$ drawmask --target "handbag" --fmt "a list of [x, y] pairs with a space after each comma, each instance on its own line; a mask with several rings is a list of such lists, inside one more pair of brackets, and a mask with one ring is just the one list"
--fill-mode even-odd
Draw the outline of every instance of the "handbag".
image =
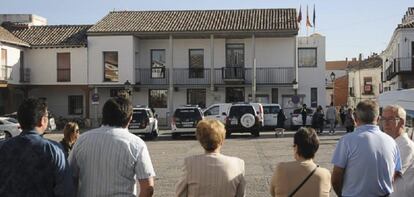
[[302, 187], [315, 172], [319, 166], [318, 164], [313, 170], [301, 183], [302, 184], [299, 184], [295, 190], [288, 195], [289, 197], [293, 197], [294, 194]]

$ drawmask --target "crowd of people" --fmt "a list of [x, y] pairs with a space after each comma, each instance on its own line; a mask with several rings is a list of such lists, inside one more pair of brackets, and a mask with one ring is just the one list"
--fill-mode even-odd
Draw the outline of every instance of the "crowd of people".
[[[79, 135], [79, 127], [74, 123], [68, 123], [64, 129], [64, 137], [60, 143], [41, 137], [47, 127], [48, 121], [47, 105], [39, 99], [26, 99], [18, 110], [18, 119], [23, 131], [20, 135], [0, 143], [0, 196], [136, 196], [152, 196], [154, 192], [154, 184], [155, 173], [147, 146], [142, 139], [130, 133], [127, 128], [132, 117], [132, 104], [128, 99], [121, 97], [109, 99], [103, 106], [102, 115], [102, 126]], [[329, 120], [330, 132], [335, 132], [336, 110], [332, 104], [328, 109], [324, 118], [323, 108], [318, 107], [313, 117], [312, 124], [315, 129], [308, 127], [302, 127], [294, 134], [293, 141], [294, 161], [281, 162], [276, 165], [271, 179], [269, 192], [271, 196], [329, 196], [332, 188], [338, 196], [377, 196], [412, 196], [414, 192], [414, 144], [404, 131], [405, 119], [405, 110], [396, 105], [386, 106], [380, 118], [378, 105], [373, 101], [362, 101], [356, 107], [355, 112], [351, 109], [344, 109], [343, 123], [349, 133], [342, 137], [337, 144], [332, 159], [333, 169], [332, 173], [316, 164], [313, 159], [319, 148], [318, 133], [323, 131], [323, 125], [317, 122]], [[177, 197], [220, 196], [245, 196], [246, 185], [244, 160], [222, 154], [221, 149], [225, 141], [225, 127], [220, 121], [207, 119], [199, 122], [196, 131], [196, 138], [204, 150], [203, 154], [185, 157], [181, 179], [177, 181], [175, 194]], [[379, 122], [383, 126], [384, 132], [379, 129]], [[281, 121], [287, 117], [278, 117]]]

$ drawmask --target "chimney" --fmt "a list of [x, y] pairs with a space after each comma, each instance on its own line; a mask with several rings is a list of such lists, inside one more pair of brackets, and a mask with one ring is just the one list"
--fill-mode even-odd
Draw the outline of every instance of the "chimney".
[[352, 57], [352, 62], [356, 62], [357, 60], [358, 59], [354, 57], [353, 59]]
[[346, 64], [348, 63], [348, 58], [347, 56], [345, 60]]
[[362, 53], [360, 53], [359, 56], [359, 61], [362, 61]]

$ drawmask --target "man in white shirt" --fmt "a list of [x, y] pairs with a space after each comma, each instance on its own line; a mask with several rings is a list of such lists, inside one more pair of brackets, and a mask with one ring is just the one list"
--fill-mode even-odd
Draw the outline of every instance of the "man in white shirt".
[[148, 150], [146, 144], [138, 137], [130, 133], [127, 128], [132, 117], [132, 104], [128, 99], [120, 97], [109, 99], [104, 105], [102, 112], [102, 127], [88, 131], [80, 136], [75, 145], [69, 157], [69, 162], [73, 172], [73, 176], [78, 185], [78, 196], [82, 197], [97, 196], [136, 196], [136, 190], [140, 190], [139, 197], [149, 197], [153, 195], [155, 174]]
[[330, 126], [329, 133], [330, 134], [334, 134], [335, 132], [336, 112], [337, 114], [335, 106], [333, 106], [333, 103], [331, 103], [329, 108], [327, 109], [326, 114], [326, 118], [328, 121]]
[[405, 110], [401, 107], [397, 105], [388, 105], [383, 111], [381, 119], [382, 126], [384, 131], [393, 138], [394, 138], [400, 150], [401, 161], [402, 161], [401, 177], [398, 177], [394, 183], [394, 191], [390, 196], [406, 197], [414, 195], [414, 142], [410, 139], [405, 131], [404, 127], [406, 120], [406, 114]]

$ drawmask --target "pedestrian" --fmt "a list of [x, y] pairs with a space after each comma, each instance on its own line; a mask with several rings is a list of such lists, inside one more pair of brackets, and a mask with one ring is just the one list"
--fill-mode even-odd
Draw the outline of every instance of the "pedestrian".
[[121, 97], [112, 98], [105, 102], [102, 112], [102, 126], [83, 133], [76, 142], [69, 157], [69, 162], [73, 171], [73, 176], [78, 186], [77, 190], [80, 197], [99, 196], [132, 196], [137, 195], [134, 189], [138, 189], [137, 184], [139, 184], [139, 196], [152, 196], [154, 189], [154, 178], [155, 174], [147, 147], [143, 140], [128, 131], [128, 126], [132, 118], [132, 104], [127, 98]]
[[306, 124], [308, 112], [307, 106], [308, 105], [304, 104], [303, 105], [300, 112], [301, 113], [302, 121], [302, 126], [305, 127], [306, 127]]
[[61, 143], [63, 149], [62, 149], [65, 155], [65, 158], [68, 158], [68, 156], [72, 148], [79, 136], [79, 132], [80, 133], [78, 124], [75, 122], [67, 122], [63, 130], [64, 137], [63, 138], [60, 142], [60, 145]]
[[313, 114], [312, 119], [312, 128], [313, 128], [318, 132], [316, 133], [321, 134], [323, 133], [324, 121], [324, 117], [323, 110], [321, 106], [318, 106], [316, 112]]
[[392, 183], [395, 177], [401, 170], [401, 162], [399, 150], [394, 140], [389, 136], [380, 130], [377, 125], [377, 121], [379, 116], [379, 108], [376, 102], [369, 100], [359, 102], [356, 109], [356, 127], [355, 131], [342, 137], [337, 144], [336, 148], [333, 155], [332, 162], [334, 166], [332, 176], [332, 184], [335, 191], [338, 196], [365, 197], [389, 196], [393, 191]]
[[390, 196], [401, 197], [408, 197], [413, 196], [414, 192], [414, 142], [410, 139], [405, 131], [406, 116], [406, 112], [401, 106], [395, 105], [391, 105], [384, 108], [381, 119], [381, 123], [385, 132], [393, 138], [397, 144], [401, 154], [402, 169], [401, 170], [401, 176], [396, 179], [394, 183], [394, 191]]
[[344, 126], [345, 126], [346, 117], [347, 111], [345, 107], [343, 106], [341, 106], [339, 112], [340, 119], [341, 121], [341, 125]]
[[284, 136], [285, 126], [285, 122], [287, 118], [286, 117], [284, 113], [283, 109], [280, 109], [277, 116], [277, 123], [275, 135], [277, 138], [280, 133], [282, 137]]
[[328, 122], [329, 126], [329, 133], [330, 135], [335, 134], [336, 115], [337, 114], [335, 106], [333, 106], [333, 103], [331, 103], [326, 112], [326, 118]]
[[183, 176], [176, 186], [176, 197], [186, 197], [209, 196], [213, 197], [218, 196], [229, 196], [240, 197], [244, 196], [246, 183], [244, 176], [245, 171], [244, 162], [243, 160], [236, 157], [232, 157], [221, 154], [220, 151], [225, 139], [226, 130], [223, 124], [218, 120], [211, 120], [202, 120], [197, 124], [196, 135], [197, 140], [199, 141], [205, 152], [204, 154], [187, 157], [184, 161], [183, 172]]
[[43, 100], [28, 98], [19, 107], [17, 113], [17, 118], [22, 129], [23, 130], [21, 134], [4, 142], [0, 149], [0, 196], [5, 197], [26, 196], [37, 197], [70, 196], [74, 196], [74, 187], [70, 169], [64, 154], [61, 149], [59, 143], [45, 139], [42, 136], [47, 128], [48, 124], [48, 116], [47, 105]]
[[277, 165], [271, 180], [270, 191], [271, 196], [295, 196], [320, 197], [329, 196], [331, 188], [331, 182], [330, 184], [331, 174], [327, 169], [320, 167], [314, 163], [313, 159], [319, 147], [319, 140], [314, 129], [310, 128], [302, 127], [295, 133], [293, 145], [295, 161], [287, 162], [282, 162]]
[[355, 131], [354, 130], [355, 126], [355, 122], [354, 113], [352, 109], [353, 108], [349, 108], [347, 111], [345, 118], [344, 127], [345, 125], [346, 131], [347, 133]]

